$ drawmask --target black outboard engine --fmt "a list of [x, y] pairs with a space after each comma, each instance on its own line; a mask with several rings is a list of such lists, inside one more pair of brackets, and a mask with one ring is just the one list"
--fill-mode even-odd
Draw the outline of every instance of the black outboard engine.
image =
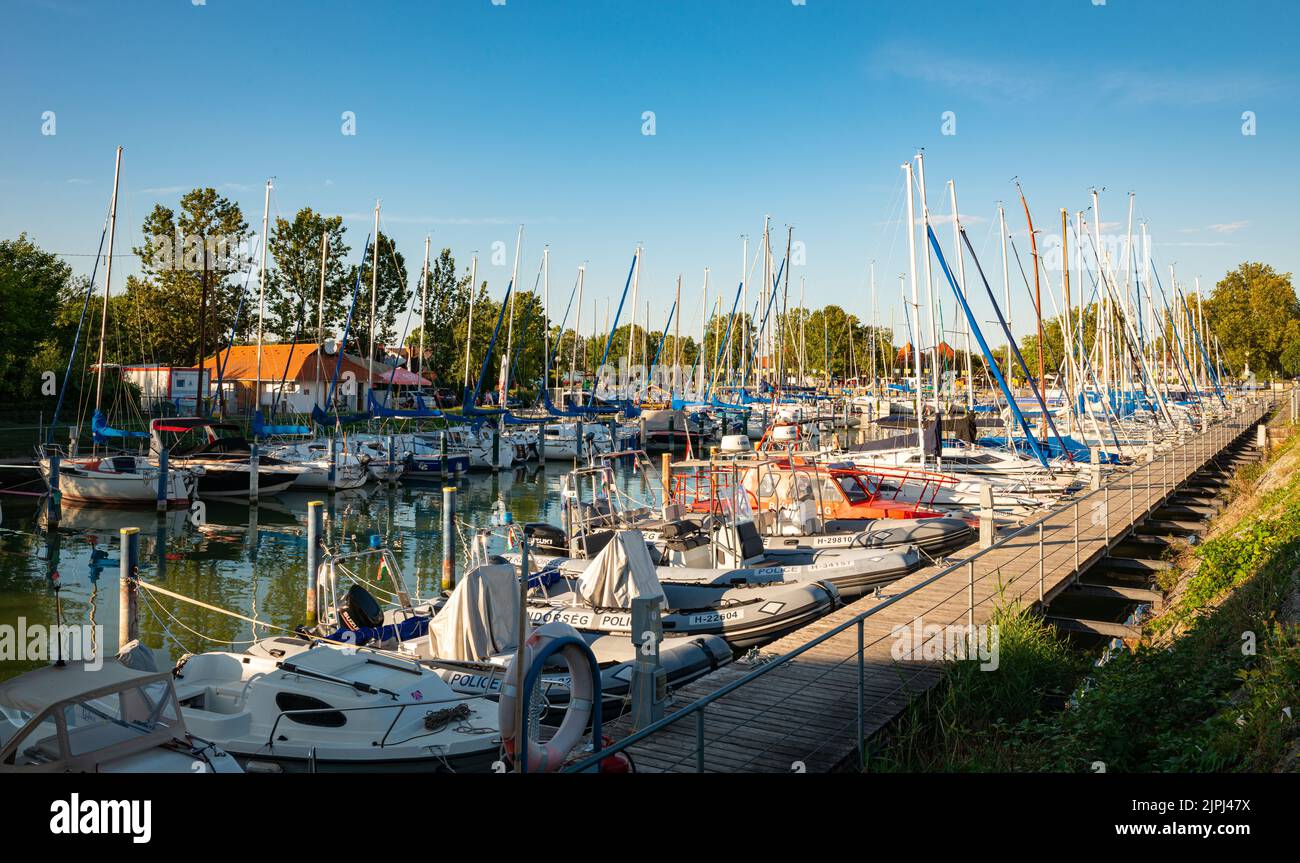
[[548, 523], [542, 522], [532, 522], [525, 524], [525, 530], [531, 534], [531, 547], [537, 552], [563, 556], [568, 555], [568, 540], [563, 530]]
[[383, 626], [384, 620], [383, 612], [377, 600], [367, 591], [359, 585], [354, 585], [348, 589], [339, 612], [340, 621], [350, 630], [356, 631], [362, 628], [379, 628]]

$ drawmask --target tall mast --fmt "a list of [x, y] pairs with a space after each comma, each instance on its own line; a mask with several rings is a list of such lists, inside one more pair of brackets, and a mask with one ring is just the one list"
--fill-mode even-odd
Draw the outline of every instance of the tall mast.
[[673, 363], [673, 367], [670, 377], [670, 402], [676, 392], [681, 364], [680, 324], [683, 313], [681, 302], [681, 296], [682, 274], [678, 273], [675, 305]]
[[912, 298], [913, 324], [912, 331], [912, 354], [914, 359], [916, 394], [917, 444], [921, 459], [920, 466], [924, 470], [926, 458], [923, 429], [923, 405], [921, 381], [922, 366], [920, 357], [919, 338], [920, 321], [918, 288], [916, 275], [915, 221], [912, 165], [910, 161], [902, 166], [905, 173], [907, 189], [907, 213], [909, 264], [909, 275]]
[[420, 334], [419, 343], [419, 367], [418, 374], [423, 375], [424, 369], [427, 300], [430, 265], [430, 247], [431, 237], [427, 234], [424, 249], [424, 262], [421, 283], [422, 287], [421, 294]]
[[550, 361], [549, 338], [550, 321], [549, 316], [549, 243], [544, 246], [543, 263], [543, 309], [544, 349], [543, 389], [550, 388], [550, 370], [549, 365]]
[[[1041, 309], [1041, 287], [1040, 282], [1039, 259], [1036, 243], [1036, 237], [1028, 205], [1018, 180], [1017, 186], [1026, 216], [1030, 237], [1035, 279], [1035, 308], [1037, 323], [1038, 361], [1038, 385], [1045, 404], [1046, 400], [1044, 348], [1043, 344], [1044, 334]], [[1047, 434], [1047, 417], [1045, 411], [1040, 421], [1040, 434], [1045, 438]]]
[[871, 363], [871, 373], [872, 387], [875, 388], [877, 384], [876, 364], [877, 344], [876, 297], [875, 262], [873, 259], [870, 263], [870, 304], [871, 326], [868, 331], [870, 343]]
[[[328, 248], [328, 230], [323, 230], [321, 241], [321, 257], [318, 302], [318, 313], [316, 363], [316, 378], [315, 387], [318, 398], [320, 394], [320, 384], [323, 368], [323, 363], [321, 347], [323, 340], [323, 306]], [[321, 403], [322, 408], [326, 407], [325, 403]]]
[[578, 353], [578, 344], [582, 340], [581, 329], [581, 317], [583, 301], [583, 290], [585, 278], [585, 265], [580, 265], [578, 269], [577, 311], [574, 329], [575, 334], [573, 347], [569, 386], [570, 393], [573, 387]]
[[[747, 300], [748, 288], [748, 260], [747, 256], [748, 244], [747, 234], [742, 241], [742, 269], [741, 332], [739, 340], [741, 346], [740, 370], [741, 374], [740, 381], [744, 387], [748, 369], [747, 352], [744, 347], [748, 342], [749, 335], [748, 304]], [[728, 351], [729, 361], [734, 349], [733, 345], [728, 344]], [[729, 362], [729, 373], [735, 365]]]
[[791, 265], [792, 237], [793, 226], [787, 226], [787, 243], [784, 266], [784, 281], [780, 307], [776, 321], [777, 353], [778, 358], [776, 387], [774, 391], [778, 394], [782, 392], [786, 383], [785, 362], [785, 320], [788, 304], [788, 300]]
[[1074, 414], [1073, 363], [1074, 357], [1072, 344], [1071, 319], [1072, 307], [1071, 303], [1070, 276], [1068, 253], [1068, 211], [1063, 206], [1060, 211], [1062, 236], [1062, 262], [1064, 313], [1063, 318], [1063, 351], [1065, 362], [1065, 384], [1067, 429]]
[[702, 303], [701, 334], [699, 349], [698, 353], [700, 370], [697, 397], [703, 398], [704, 383], [707, 379], [707, 353], [705, 348], [708, 313], [708, 300], [710, 268], [704, 267], [704, 294]]
[[806, 352], [805, 325], [805, 294], [806, 288], [805, 277], [801, 275], [800, 286], [799, 321], [799, 378], [801, 387], [806, 386], [805, 367]]
[[638, 244], [635, 256], [635, 262], [633, 276], [631, 313], [629, 317], [629, 328], [626, 365], [626, 371], [629, 387], [624, 396], [630, 399], [630, 391], [631, 369], [634, 357], [637, 300], [639, 287], [639, 278], [641, 266], [642, 254], [642, 247]]
[[[101, 408], [102, 386], [104, 373], [106, 326], [113, 255], [116, 215], [121, 163], [123, 148], [119, 146], [116, 151], [113, 192], [111, 199], [109, 222], [109, 236], [102, 310], [98, 357], [98, 373], [96, 381], [96, 398], [95, 402], [96, 412]], [[168, 238], [169, 243], [174, 238]]]
[[471, 351], [473, 331], [473, 314], [478, 285], [476, 272], [477, 268], [477, 252], [472, 257], [470, 282], [469, 287], [469, 309], [467, 327], [466, 348], [462, 394], [468, 388], [471, 360]]
[[923, 224], [923, 244], [930, 338], [932, 342], [932, 384], [936, 415], [939, 414], [939, 338], [932, 274], [931, 256], [928, 236], [930, 223], [926, 193], [923, 152], [918, 152], [916, 157]]
[[263, 326], [266, 274], [266, 259], [268, 243], [269, 199], [272, 187], [272, 180], [268, 179], [265, 188], [259, 273], [259, 292], [256, 367], [256, 386], [252, 409], [254, 413], [260, 410], [262, 399], [262, 364], [263, 342]]
[[[1005, 319], [1008, 330], [1011, 334], [1009, 338], [1014, 339], [1012, 324], [1007, 246], [1008, 235], [1006, 226], [1004, 206], [999, 205], [998, 209], [1001, 239], [1001, 247], [1003, 270]], [[1013, 373], [1013, 357], [1012, 344], [1009, 343], [1007, 353], [1007, 380], [1011, 380]]]
[[510, 286], [509, 309], [509, 323], [507, 333], [506, 349], [500, 362], [498, 382], [498, 393], [499, 399], [498, 406], [504, 408], [507, 402], [508, 381], [510, 358], [512, 353], [515, 300], [519, 292], [518, 275], [523, 228], [520, 224], [517, 235], [516, 249], [512, 271]]
[[376, 313], [378, 260], [380, 241], [379, 229], [380, 201], [377, 200], [374, 211], [374, 231], [375, 243], [372, 255], [372, 288], [369, 315], [369, 355], [367, 359], [367, 389], [369, 389], [373, 378], [373, 372], [371, 364], [375, 356], [374, 346]]
[[[966, 297], [964, 267], [964, 255], [960, 238], [961, 232], [960, 218], [955, 188], [955, 180], [950, 180], [949, 185], [951, 194], [955, 247], [957, 251], [958, 282], [964, 299]], [[973, 411], [974, 404], [973, 395], [973, 372], [971, 350], [970, 329], [968, 323], [960, 323], [965, 337], [964, 347], [965, 351], [966, 398], [968, 410]]]

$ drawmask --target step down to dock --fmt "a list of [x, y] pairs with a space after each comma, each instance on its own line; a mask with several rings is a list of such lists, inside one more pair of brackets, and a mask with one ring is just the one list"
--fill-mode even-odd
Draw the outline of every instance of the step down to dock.
[[1116, 556], [1108, 556], [1099, 561], [1099, 565], [1111, 571], [1121, 571], [1139, 573], [1151, 573], [1171, 569], [1173, 564], [1168, 561], [1155, 559], [1122, 557]]
[[1141, 628], [1135, 626], [1107, 621], [1101, 621], [1048, 615], [1044, 619], [1065, 631], [1121, 638], [1137, 638], [1141, 636]]
[[1154, 514], [1160, 516], [1191, 517], [1189, 518], [1208, 517], [1218, 514], [1218, 508], [1210, 506], [1172, 502], [1159, 507]]
[[1075, 583], [1068, 592], [1087, 596], [1108, 598], [1155, 604], [1162, 604], [1164, 600], [1163, 593], [1149, 588], [1130, 587], [1089, 583]]
[[1138, 530], [1144, 533], [1175, 534], [1198, 534], [1205, 528], [1205, 522], [1168, 519], [1150, 519], [1138, 526]]

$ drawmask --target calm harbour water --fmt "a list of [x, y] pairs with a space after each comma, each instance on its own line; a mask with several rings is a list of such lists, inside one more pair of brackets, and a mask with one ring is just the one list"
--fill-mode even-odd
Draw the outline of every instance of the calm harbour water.
[[[56, 619], [56, 596], [50, 575], [57, 572], [64, 625], [97, 624], [111, 655], [117, 644], [119, 528], [139, 526], [141, 579], [204, 602], [288, 629], [303, 623], [305, 608], [306, 511], [309, 500], [328, 500], [326, 493], [292, 491], [262, 500], [259, 506], [207, 500], [205, 525], [197, 528], [183, 509], [160, 517], [149, 511], [65, 506], [58, 531], [47, 531], [36, 499], [0, 498], [0, 625], [52, 625]], [[388, 487], [368, 486], [336, 494], [326, 510], [327, 545], [336, 552], [367, 548], [371, 534], [379, 534], [396, 553], [408, 586], [423, 596], [435, 591], [441, 571], [442, 539], [441, 484]], [[458, 522], [488, 529], [494, 504], [501, 499], [517, 524], [536, 520], [559, 525], [560, 481], [572, 464], [554, 460], [544, 467], [533, 464], [497, 474], [473, 472], [458, 482]], [[151, 647], [165, 646], [174, 659], [187, 652], [241, 648], [253, 635], [253, 624], [166, 597], [151, 600], [141, 590], [140, 627], [142, 640]], [[643, 473], [620, 474], [620, 485], [633, 498], [649, 500], [653, 493]], [[0, 661], [0, 680], [46, 663], [41, 661]], [[467, 549], [458, 536], [458, 573], [462, 571]], [[280, 630], [258, 626], [257, 637], [279, 634]], [[493, 536], [490, 550], [501, 551], [505, 541]]]

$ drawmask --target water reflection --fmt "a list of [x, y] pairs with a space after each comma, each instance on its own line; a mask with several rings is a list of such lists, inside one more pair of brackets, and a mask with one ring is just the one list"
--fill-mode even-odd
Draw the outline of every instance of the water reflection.
[[[305, 608], [306, 509], [308, 501], [326, 497], [316, 492], [286, 492], [251, 507], [227, 501], [207, 501], [201, 522], [186, 511], [171, 510], [161, 518], [151, 511], [65, 506], [58, 531], [47, 531], [37, 500], [24, 505], [6, 501], [0, 532], [0, 624], [55, 622], [55, 597], [50, 574], [57, 572], [64, 623], [103, 625], [102, 640], [111, 649], [117, 644], [118, 532], [122, 527], [139, 527], [141, 578], [211, 605], [258, 620], [257, 638], [301, 624]], [[330, 548], [345, 551], [365, 547], [376, 533], [395, 551], [410, 585], [423, 594], [435, 590], [441, 575], [441, 485], [364, 488], [340, 492], [326, 500], [326, 541]], [[559, 524], [559, 486], [568, 465], [554, 462], [544, 467], [533, 464], [498, 474], [476, 473], [458, 481], [457, 510], [463, 530], [458, 541], [458, 560], [463, 563], [471, 528], [488, 526], [493, 505], [501, 498], [517, 523], [541, 520]], [[210, 610], [140, 592], [140, 632], [148, 645], [163, 645], [174, 658], [188, 652], [241, 647], [254, 638], [254, 624]], [[648, 499], [653, 490], [643, 475], [628, 473], [621, 478], [625, 490], [635, 498]], [[42, 663], [0, 662], [0, 680]], [[493, 539], [490, 548], [500, 551], [501, 541]]]

